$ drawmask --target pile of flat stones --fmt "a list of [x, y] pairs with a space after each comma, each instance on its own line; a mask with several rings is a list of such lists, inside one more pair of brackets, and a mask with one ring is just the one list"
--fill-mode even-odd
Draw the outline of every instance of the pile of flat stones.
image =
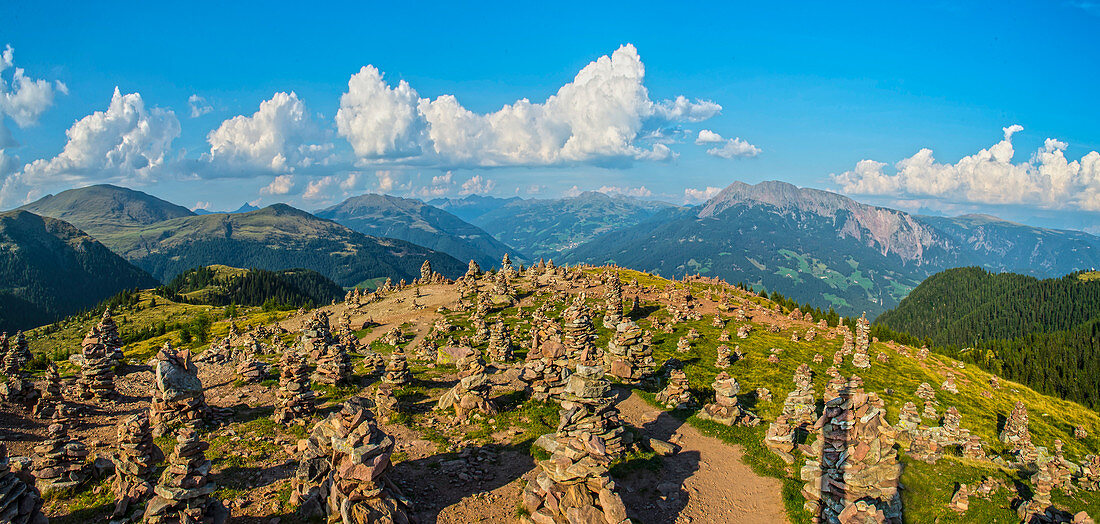
[[112, 492], [116, 500], [116, 504], [112, 517], [116, 518], [127, 517], [133, 507], [148, 498], [153, 492], [152, 474], [156, 463], [156, 452], [151, 429], [147, 416], [140, 414], [131, 414], [122, 418], [117, 427], [117, 449], [112, 458], [115, 470], [111, 485]]
[[513, 347], [510, 334], [502, 319], [499, 319], [491, 326], [488, 347], [487, 351], [490, 359], [495, 362], [510, 362], [513, 358]]
[[884, 402], [874, 393], [866, 393], [859, 385], [862, 381], [853, 376], [849, 386], [841, 391], [839, 396], [826, 402], [822, 417], [812, 426], [818, 436], [812, 443], [801, 448], [808, 458], [800, 473], [805, 483], [801, 493], [806, 499], [805, 508], [823, 522], [857, 523], [874, 522], [902, 523], [901, 497], [899, 491], [902, 467], [893, 448], [895, 440], [893, 430], [887, 422]]
[[4, 352], [2, 361], [4, 374], [7, 380], [0, 384], [0, 397], [12, 403], [20, 405], [29, 410], [37, 401], [39, 393], [30, 377], [26, 368], [32, 357], [25, 336], [21, 330], [15, 336], [14, 346], [7, 348], [7, 337], [0, 341], [0, 347]]
[[41, 510], [42, 500], [40, 493], [35, 486], [33, 477], [18, 475], [11, 470], [11, 462], [4, 444], [0, 442], [0, 518], [4, 523], [19, 524], [47, 524], [48, 520]]
[[594, 342], [596, 336], [588, 308], [585, 303], [585, 296], [582, 292], [571, 305], [564, 311], [562, 316], [563, 342], [566, 347], [567, 354], [571, 362], [575, 363], [581, 360], [595, 355], [596, 349]]
[[98, 326], [93, 326], [82, 342], [81, 374], [78, 383], [78, 389], [82, 398], [87, 399], [107, 400], [116, 397], [114, 381], [114, 364], [112, 360], [113, 354], [104, 342], [104, 338]]
[[276, 394], [276, 408], [272, 418], [275, 422], [283, 424], [301, 424], [306, 422], [312, 415], [315, 409], [315, 393], [312, 391], [309, 370], [301, 354], [293, 349], [285, 351], [280, 361], [280, 388]]
[[745, 409], [740, 407], [737, 396], [740, 391], [740, 386], [737, 380], [726, 372], [722, 371], [716, 377], [712, 386], [715, 391], [715, 402], [705, 405], [702, 410], [697, 414], [699, 418], [711, 420], [727, 425], [756, 426], [760, 421], [759, 417]]
[[[606, 427], [609, 411], [607, 396], [610, 388], [599, 366], [578, 366], [576, 374], [571, 375], [565, 399], [562, 405], [560, 422], [554, 438], [540, 438], [540, 444], [551, 452], [551, 458], [539, 462], [538, 476], [527, 483], [522, 496], [522, 505], [526, 512], [521, 518], [522, 523], [556, 523], [575, 522], [620, 524], [628, 521], [625, 506], [617, 493], [615, 483], [609, 478], [607, 466], [615, 456], [618, 447], [609, 444], [599, 431], [601, 426]], [[586, 430], [583, 426], [590, 426], [597, 431]]]
[[454, 409], [455, 414], [454, 423], [468, 423], [471, 414], [478, 413], [486, 416], [495, 414], [496, 410], [488, 398], [492, 385], [484, 362], [479, 354], [475, 352], [464, 357], [458, 364], [460, 370], [458, 374], [459, 381], [452, 389], [442, 395], [436, 405], [436, 409], [441, 410]]
[[229, 520], [229, 512], [220, 501], [210, 496], [218, 487], [210, 480], [211, 462], [204, 455], [210, 444], [201, 440], [195, 428], [188, 426], [180, 429], [176, 434], [177, 445], [167, 459], [167, 466], [154, 490], [155, 495], [146, 505], [143, 522], [151, 524], [166, 524], [205, 523], [222, 524]]
[[344, 345], [339, 343], [332, 343], [322, 349], [317, 359], [316, 370], [312, 377], [313, 381], [322, 384], [333, 385], [346, 384], [351, 374], [352, 367], [350, 358]]
[[341, 410], [330, 415], [314, 427], [308, 439], [298, 444], [303, 453], [294, 479], [291, 503], [299, 506], [301, 513], [308, 518], [325, 516], [329, 522], [340, 522], [347, 524], [385, 523], [402, 524], [412, 522], [409, 503], [389, 477], [395, 441], [378, 427], [365, 399], [354, 397], [345, 402]]
[[769, 424], [764, 443], [771, 451], [790, 464], [794, 459], [792, 452], [795, 446], [796, 430], [809, 428], [817, 421], [815, 395], [812, 379], [812, 371], [804, 362], [796, 370], [794, 377], [795, 389], [788, 394], [784, 402], [782, 412], [773, 423]]
[[607, 278], [605, 283], [606, 295], [605, 314], [603, 318], [603, 324], [605, 328], [614, 329], [623, 321], [623, 294], [621, 281], [617, 272], [611, 272]]
[[252, 358], [248, 358], [240, 361], [235, 370], [238, 377], [243, 383], [257, 383], [263, 381], [266, 377], [266, 366], [264, 362]]
[[670, 371], [666, 386], [656, 395], [655, 399], [658, 403], [669, 409], [678, 409], [691, 407], [694, 403], [689, 387], [688, 379], [686, 373], [680, 369], [674, 369]]
[[56, 364], [51, 361], [45, 371], [45, 385], [32, 411], [33, 416], [40, 419], [60, 419], [67, 418], [75, 414], [75, 410], [67, 403], [63, 396], [62, 379]]
[[607, 350], [604, 354], [604, 362], [609, 374], [627, 382], [636, 383], [641, 381], [651, 375], [655, 364], [649, 344], [641, 327], [633, 321], [627, 320], [621, 322], [615, 327], [615, 331], [608, 343]]
[[118, 328], [111, 315], [110, 308], [106, 308], [97, 327], [100, 333], [102, 343], [105, 347], [111, 361], [112, 367], [116, 368], [124, 362], [124, 354], [122, 348], [122, 344]]
[[385, 369], [385, 373], [382, 379], [383, 383], [399, 387], [407, 384], [411, 382], [412, 376], [408, 368], [407, 360], [405, 355], [399, 351], [394, 351], [391, 355]]
[[34, 454], [33, 473], [37, 480], [35, 485], [44, 495], [57, 490], [73, 489], [83, 485], [90, 477], [90, 466], [87, 460], [89, 451], [83, 442], [69, 439], [66, 421], [56, 421], [48, 426], [46, 440], [33, 448]]
[[177, 352], [166, 343], [157, 354], [155, 366], [155, 380], [152, 388], [149, 412], [149, 421], [153, 429], [153, 436], [157, 437], [165, 434], [175, 427], [200, 423], [206, 420], [209, 410], [205, 400], [202, 383], [198, 376], [198, 369], [192, 361], [190, 351], [186, 350]]
[[1017, 401], [1012, 412], [1008, 416], [1003, 429], [998, 438], [1007, 446], [1009, 450], [1016, 453], [1018, 461], [1023, 464], [1030, 464], [1035, 462], [1038, 457], [1037, 450], [1032, 442], [1028, 426], [1028, 413], [1026, 407], [1022, 401]]
[[559, 398], [564, 391], [565, 381], [569, 374], [568, 358], [565, 346], [560, 342], [560, 336], [556, 331], [554, 324], [548, 320], [543, 320], [540, 325], [532, 328], [532, 340], [525, 361], [523, 371], [520, 378], [526, 383], [532, 399], [542, 401], [552, 398]]

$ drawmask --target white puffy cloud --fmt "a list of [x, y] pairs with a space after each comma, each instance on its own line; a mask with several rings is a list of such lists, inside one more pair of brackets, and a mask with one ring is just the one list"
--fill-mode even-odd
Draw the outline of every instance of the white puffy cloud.
[[988, 204], [1022, 204], [1053, 208], [1073, 207], [1100, 212], [1100, 154], [1093, 150], [1079, 160], [1070, 161], [1063, 155], [1068, 144], [1051, 138], [1024, 163], [1012, 163], [1015, 153], [1012, 141], [1013, 135], [1023, 130], [1022, 126], [1013, 125], [1003, 129], [1003, 139], [992, 146], [951, 164], [937, 163], [931, 149], [925, 148], [895, 164], [895, 174], [884, 172], [885, 163], [869, 160], [861, 160], [853, 170], [830, 176], [844, 192], [854, 194], [890, 194], [898, 196], [925, 196], [957, 201]]
[[212, 203], [208, 201], [197, 201], [191, 209], [192, 211], [203, 210], [208, 210], [212, 207]]
[[329, 191], [332, 186], [338, 183], [337, 178], [332, 175], [309, 181], [306, 189], [302, 197], [307, 200], [320, 200], [330, 197]]
[[[67, 94], [67, 87], [59, 81], [54, 83], [39, 79], [37, 80], [27, 77], [23, 69], [15, 66], [10, 81], [0, 76], [0, 126], [2, 126], [3, 115], [8, 115], [19, 127], [26, 127], [35, 124], [40, 116], [53, 104], [55, 91]], [[14, 67], [14, 50], [9, 44], [0, 55], [0, 75], [6, 70]]]
[[260, 194], [275, 195], [286, 195], [293, 191], [295, 186], [293, 175], [286, 174], [275, 177], [272, 182], [260, 190]]
[[223, 122], [219, 127], [208, 134], [207, 139], [211, 147], [210, 157], [215, 161], [241, 162], [279, 172], [293, 171], [296, 167], [307, 167], [323, 159], [332, 145], [319, 143], [323, 135], [310, 118], [304, 104], [295, 93], [277, 92], [272, 98], [261, 103], [257, 112], [250, 116], [239, 115]]
[[39, 159], [25, 166], [21, 172], [9, 176], [0, 192], [0, 202], [9, 202], [14, 199], [27, 199], [49, 186], [69, 186], [99, 182], [115, 182], [141, 184], [155, 181], [166, 163], [172, 141], [180, 135], [180, 124], [172, 111], [155, 107], [147, 108], [140, 94], [134, 93], [124, 95], [116, 88], [106, 111], [97, 111], [77, 121], [66, 132], [68, 140], [61, 153], [51, 159]]
[[609, 186], [605, 185], [596, 190], [602, 193], [613, 195], [619, 195], [635, 197], [647, 197], [652, 196], [652, 191], [645, 186], [635, 187], [631, 187]]
[[213, 111], [213, 106], [203, 97], [197, 94], [193, 94], [188, 98], [188, 102], [190, 109], [190, 114], [191, 118], [197, 118]]
[[703, 189], [687, 188], [684, 191], [684, 199], [685, 203], [699, 203], [711, 199], [720, 192], [722, 188], [709, 186]]
[[522, 99], [491, 113], [481, 114], [467, 110], [453, 95], [443, 95], [433, 99], [423, 98], [404, 80], [392, 88], [377, 69], [369, 65], [351, 77], [336, 117], [338, 132], [348, 140], [357, 155], [366, 159], [416, 158], [420, 163], [471, 167], [568, 165], [583, 163], [610, 165], [637, 160], [663, 160], [675, 156], [667, 145], [649, 140], [654, 130], [673, 123], [701, 121], [718, 113], [722, 107], [711, 101], [691, 101], [681, 96], [673, 100], [652, 101], [643, 83], [645, 70], [635, 48], [628, 44], [584, 67], [574, 78], [541, 104]]
[[745, 141], [738, 137], [731, 139], [725, 139], [719, 134], [707, 129], [701, 129], [695, 141], [696, 145], [707, 145], [722, 144], [705, 150], [708, 154], [726, 159], [730, 159], [738, 157], [754, 157], [761, 153], [761, 149]]
[[459, 194], [465, 195], [472, 194], [481, 194], [491, 192], [496, 186], [495, 181], [490, 179], [485, 178], [480, 175], [476, 175], [463, 182]]

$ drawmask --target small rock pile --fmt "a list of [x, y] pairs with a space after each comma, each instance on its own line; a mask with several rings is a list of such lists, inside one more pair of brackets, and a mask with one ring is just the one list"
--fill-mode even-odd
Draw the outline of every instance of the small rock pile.
[[35, 457], [33, 467], [37, 487], [44, 495], [56, 490], [76, 488], [88, 480], [90, 476], [90, 469], [86, 459], [89, 452], [84, 442], [69, 439], [65, 421], [57, 421], [48, 426], [46, 439], [34, 448]]
[[263, 362], [253, 359], [243, 359], [237, 366], [235, 371], [238, 377], [242, 382], [249, 383], [257, 383], [263, 381], [266, 376], [266, 367]]
[[959, 513], [963, 513], [967, 511], [969, 507], [969, 491], [966, 484], [960, 484], [958, 489], [954, 493], [950, 502], [948, 508]]
[[389, 476], [396, 441], [378, 427], [365, 399], [354, 397], [345, 402], [341, 410], [330, 415], [314, 427], [304, 445], [304, 452], [295, 476], [291, 503], [299, 506], [301, 514], [308, 518], [327, 516], [329, 522], [342, 522], [346, 524], [386, 523], [401, 524], [412, 522], [409, 504]]
[[382, 379], [383, 383], [399, 387], [407, 384], [411, 382], [412, 376], [408, 368], [407, 360], [405, 355], [398, 351], [394, 351], [391, 355], [385, 369], [385, 373]]
[[221, 524], [228, 521], [229, 513], [221, 501], [210, 497], [218, 486], [208, 478], [211, 468], [211, 462], [205, 456], [205, 451], [210, 447], [208, 443], [201, 440], [193, 427], [185, 427], [176, 433], [177, 445], [167, 459], [167, 466], [154, 490], [156, 496], [146, 504], [143, 522], [150, 524], [173, 524], [206, 523]]
[[343, 344], [336, 343], [329, 345], [323, 349], [317, 361], [316, 370], [311, 379], [322, 384], [333, 385], [346, 384], [351, 374], [352, 367], [350, 358]]
[[111, 485], [112, 492], [117, 501], [114, 512], [112, 516], [116, 518], [125, 516], [133, 506], [138, 504], [152, 494], [154, 487], [151, 479], [156, 461], [152, 432], [147, 416], [139, 414], [132, 414], [124, 417], [119, 423], [117, 429], [117, 442], [118, 448], [112, 458], [115, 470]]
[[673, 409], [688, 408], [694, 404], [690, 391], [687, 375], [683, 370], [675, 369], [670, 371], [668, 381], [664, 389], [657, 393], [655, 400], [660, 404], [669, 409]]
[[56, 364], [51, 361], [45, 371], [45, 378], [46, 382], [41, 395], [36, 403], [32, 412], [33, 416], [40, 419], [62, 419], [73, 415], [73, 409], [66, 402], [63, 396], [62, 379]]
[[945, 380], [941, 386], [941, 390], [956, 394], [959, 392], [956, 385], [955, 381], [955, 377], [953, 373], [948, 373]]
[[716, 358], [715, 367], [721, 369], [725, 369], [730, 367], [732, 363], [731, 360], [731, 351], [729, 347], [723, 344], [716, 348], [717, 355]]
[[901, 409], [899, 415], [899, 420], [895, 427], [901, 437], [903, 435], [907, 436], [911, 433], [917, 431], [921, 425], [922, 421], [915, 404], [910, 401], [905, 404]]
[[458, 364], [460, 370], [458, 374], [459, 382], [450, 390], [441, 396], [435, 407], [439, 410], [445, 410], [453, 407], [455, 414], [454, 423], [467, 423], [471, 414], [476, 412], [486, 416], [495, 414], [496, 410], [489, 400], [488, 396], [492, 388], [484, 361], [478, 353], [472, 353], [461, 360]]
[[747, 339], [751, 331], [751, 326], [744, 324], [739, 327], [737, 333], [738, 338], [743, 339]]
[[813, 425], [819, 436], [811, 445], [801, 447], [809, 458], [801, 470], [801, 477], [805, 482], [802, 493], [806, 500], [806, 508], [824, 522], [858, 523], [873, 522], [901, 522], [902, 510], [899, 490], [902, 467], [894, 450], [893, 430], [887, 422], [884, 404], [877, 394], [864, 392], [857, 377], [853, 377], [848, 388], [842, 390], [840, 396], [827, 402], [822, 417]]
[[151, 392], [149, 419], [155, 438], [178, 426], [200, 423], [207, 418], [209, 409], [206, 403], [201, 380], [198, 377], [198, 369], [192, 361], [190, 351], [186, 350], [177, 352], [166, 343], [158, 353], [155, 366], [155, 382]]
[[980, 436], [971, 434], [962, 446], [962, 454], [964, 457], [976, 460], [984, 460], [987, 458]]
[[11, 471], [11, 464], [5, 444], [0, 443], [0, 517], [5, 523], [16, 524], [48, 524], [48, 520], [41, 510], [42, 500], [40, 493], [34, 484], [33, 479], [18, 475]]
[[510, 362], [513, 358], [513, 347], [510, 334], [503, 321], [499, 319], [493, 325], [490, 331], [489, 342], [487, 351], [490, 359], [495, 362]]
[[606, 365], [610, 374], [622, 380], [636, 383], [646, 378], [652, 373], [655, 363], [652, 355], [652, 351], [647, 342], [642, 328], [632, 321], [627, 320], [619, 323], [616, 327], [604, 356]]
[[759, 417], [745, 409], [740, 408], [737, 395], [740, 391], [740, 386], [736, 379], [723, 370], [716, 377], [712, 386], [715, 391], [715, 402], [704, 406], [702, 410], [697, 415], [701, 418], [711, 420], [728, 425], [755, 426], [759, 424]]
[[617, 272], [611, 272], [607, 279], [605, 284], [606, 296], [605, 314], [603, 318], [603, 324], [605, 328], [614, 329], [623, 321], [623, 293], [621, 281]]
[[289, 348], [283, 355], [280, 361], [280, 388], [276, 394], [276, 407], [273, 417], [274, 421], [282, 424], [303, 423], [312, 416], [315, 409], [315, 394], [312, 390], [308, 368], [299, 352]]
[[558, 437], [587, 439], [593, 443], [595, 438], [602, 442], [603, 454], [612, 457], [621, 457], [627, 450], [629, 434], [625, 433], [609, 381], [605, 379], [602, 367], [579, 365], [576, 372], [569, 376], [562, 398], [559, 413], [560, 420]]
[[568, 360], [565, 346], [558, 339], [552, 322], [546, 321], [543, 327], [533, 327], [531, 345], [526, 358], [521, 378], [527, 385], [532, 399], [539, 400], [545, 400], [559, 397], [564, 391], [565, 379], [568, 375]]

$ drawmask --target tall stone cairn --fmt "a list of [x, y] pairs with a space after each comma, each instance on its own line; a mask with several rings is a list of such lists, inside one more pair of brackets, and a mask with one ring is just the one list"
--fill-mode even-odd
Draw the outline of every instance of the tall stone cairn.
[[116, 396], [114, 381], [114, 366], [112, 362], [112, 354], [104, 342], [104, 337], [98, 326], [94, 326], [82, 340], [82, 356], [81, 375], [78, 382], [78, 388], [82, 398], [104, 400], [112, 398]]
[[604, 363], [610, 374], [624, 381], [636, 383], [648, 377], [656, 365], [652, 356], [652, 350], [646, 341], [642, 328], [632, 321], [626, 320], [619, 323], [609, 341], [607, 349], [604, 355]]
[[272, 419], [278, 423], [285, 424], [304, 423], [311, 417], [315, 409], [315, 393], [312, 391], [309, 370], [301, 354], [295, 349], [287, 349], [280, 360], [280, 388], [276, 394], [276, 408]]
[[112, 366], [116, 368], [122, 364], [124, 360], [124, 354], [122, 348], [122, 344], [117, 325], [112, 318], [110, 308], [105, 309], [98, 326], [101, 337], [101, 343], [104, 345], [105, 351], [109, 356]]
[[759, 424], [759, 417], [740, 406], [737, 396], [740, 391], [740, 386], [737, 380], [726, 372], [722, 371], [716, 377], [712, 385], [715, 392], [715, 402], [705, 405], [702, 410], [697, 414], [700, 418], [712, 420], [726, 425], [755, 426]]
[[614, 329], [623, 321], [623, 294], [621, 281], [617, 272], [611, 272], [608, 277], [605, 284], [606, 304], [606, 311], [603, 320], [603, 324], [605, 328]]
[[458, 374], [459, 382], [450, 390], [441, 396], [435, 408], [442, 410], [453, 408], [455, 412], [454, 422], [459, 423], [468, 422], [471, 414], [476, 412], [487, 416], [495, 414], [496, 410], [488, 398], [492, 385], [489, 380], [486, 366], [479, 353], [475, 352], [464, 357], [457, 363], [460, 370]]
[[90, 469], [87, 459], [89, 452], [85, 444], [77, 440], [72, 440], [68, 438], [67, 421], [62, 420], [52, 423], [47, 429], [47, 437], [43, 442], [33, 448], [34, 454], [33, 470], [37, 487], [43, 493], [79, 487], [90, 478]]
[[869, 346], [869, 341], [868, 339], [870, 327], [865, 312], [856, 322], [856, 330], [853, 359], [853, 366], [860, 369], [867, 369], [871, 367], [870, 359], [868, 354]]
[[153, 439], [152, 432], [147, 416], [142, 414], [131, 414], [122, 418], [117, 427], [117, 449], [112, 457], [115, 469], [111, 485], [112, 492], [117, 502], [112, 516], [116, 518], [125, 516], [131, 508], [147, 498], [153, 493], [154, 486], [152, 480], [156, 459], [155, 455], [156, 449]]
[[365, 399], [354, 397], [345, 402], [342, 409], [316, 424], [310, 434], [293, 482], [292, 504], [298, 504], [300, 513], [307, 517], [327, 516], [327, 521], [348, 524], [389, 523], [406, 524], [411, 522], [409, 503], [389, 477], [395, 441], [378, 427]]
[[817, 421], [815, 394], [812, 381], [812, 371], [804, 362], [796, 370], [794, 377], [795, 389], [788, 394], [785, 400], [781, 414], [769, 426], [765, 436], [765, 445], [785, 461], [789, 463], [793, 462], [794, 458], [792, 454], [795, 444], [795, 430], [800, 429], [806, 429]]
[[35, 486], [33, 477], [21, 476], [11, 471], [10, 462], [5, 444], [0, 443], [0, 520], [6, 523], [17, 524], [48, 524], [48, 520], [41, 510], [42, 502], [40, 493]]
[[408, 368], [406, 356], [402, 353], [398, 351], [394, 351], [390, 356], [385, 369], [385, 373], [382, 379], [382, 383], [399, 387], [407, 384], [411, 382], [412, 376]]
[[717, 345], [715, 367], [722, 369], [726, 369], [730, 367], [732, 363], [731, 360], [731, 350], [726, 344], [722, 344], [718, 346]]
[[910, 401], [905, 404], [901, 409], [899, 415], [899, 420], [895, 427], [900, 437], [904, 435], [908, 436], [912, 432], [916, 431], [921, 425], [922, 421], [920, 415], [917, 410], [916, 404]]
[[146, 504], [143, 522], [150, 524], [175, 524], [208, 523], [221, 524], [228, 521], [229, 513], [221, 501], [210, 497], [218, 486], [208, 478], [212, 463], [205, 456], [205, 451], [210, 447], [208, 443], [200, 439], [196, 430], [189, 426], [180, 429], [176, 434], [178, 444], [166, 460], [168, 465], [154, 489], [155, 497]]
[[498, 319], [492, 326], [490, 330], [489, 342], [487, 351], [490, 359], [495, 362], [510, 362], [513, 358], [513, 347], [511, 337], [502, 319]]
[[999, 438], [1009, 449], [1017, 454], [1017, 459], [1022, 463], [1033, 463], [1037, 458], [1037, 453], [1032, 442], [1028, 426], [1028, 413], [1026, 407], [1022, 401], [1017, 401], [1013, 410], [1008, 417]]
[[149, 419], [155, 438], [163, 435], [175, 427], [202, 423], [207, 418], [209, 410], [205, 400], [202, 383], [198, 376], [198, 370], [193, 362], [189, 350], [174, 351], [167, 342], [156, 355], [155, 380], [151, 393]]
[[687, 375], [683, 370], [678, 369], [674, 369], [670, 371], [668, 380], [666, 386], [656, 395], [655, 399], [657, 403], [662, 405], [669, 409], [674, 409], [687, 408], [693, 405], [694, 401], [691, 395]]
[[[628, 522], [625, 506], [617, 493], [615, 484], [608, 475], [607, 466], [617, 454], [617, 447], [609, 444], [606, 437], [613, 403], [609, 398], [610, 386], [602, 376], [602, 367], [580, 365], [575, 374], [571, 375], [560, 413], [560, 422], [553, 440], [546, 446], [552, 454], [550, 459], [538, 462], [539, 470], [536, 478], [528, 482], [523, 492], [522, 504], [528, 513], [520, 518], [522, 522], [554, 523], [575, 522], [610, 523], [617, 524]], [[617, 439], [623, 428], [615, 427], [611, 434]], [[617, 420], [617, 411], [613, 418]]]
[[536, 312], [531, 331], [532, 336], [529, 349], [524, 364], [524, 369], [520, 377], [528, 386], [531, 398], [540, 401], [558, 397], [564, 392], [565, 380], [568, 375], [568, 358], [566, 347], [560, 342], [560, 333], [553, 321], [543, 318]]
[[471, 259], [468, 265], [468, 269], [464, 276], [465, 279], [474, 279], [478, 278], [481, 274], [481, 269], [479, 265], [475, 260]]
[[63, 396], [62, 379], [56, 364], [50, 361], [45, 371], [45, 385], [39, 398], [32, 412], [33, 416], [40, 419], [63, 419], [73, 415], [73, 408], [67, 404]]
[[433, 277], [433, 273], [430, 261], [426, 259], [423, 263], [420, 269], [420, 277], [417, 283], [422, 285], [426, 285], [432, 283]]
[[322, 351], [317, 361], [316, 370], [311, 379], [322, 384], [333, 385], [346, 384], [351, 374], [352, 368], [351, 361], [345, 346], [339, 343], [328, 344]]
[[822, 416], [812, 427], [818, 434], [813, 443], [802, 448], [808, 458], [800, 473], [805, 483], [802, 493], [806, 500], [805, 507], [823, 522], [838, 522], [845, 524], [879, 522], [902, 523], [902, 509], [899, 488], [902, 467], [894, 450], [894, 431], [888, 423], [883, 401], [874, 393], [865, 393], [861, 387], [855, 386], [842, 390], [840, 396], [827, 402], [824, 407]]
[[25, 335], [20, 330], [15, 336], [15, 340], [12, 346], [5, 348], [2, 364], [6, 382], [0, 383], [0, 396], [10, 402], [21, 405], [29, 410], [37, 400], [39, 393], [30, 377], [26, 367], [32, 358]]
[[594, 341], [596, 337], [588, 309], [585, 303], [585, 296], [582, 292], [563, 313], [562, 317], [563, 339], [570, 361], [574, 363], [596, 357], [597, 350]]

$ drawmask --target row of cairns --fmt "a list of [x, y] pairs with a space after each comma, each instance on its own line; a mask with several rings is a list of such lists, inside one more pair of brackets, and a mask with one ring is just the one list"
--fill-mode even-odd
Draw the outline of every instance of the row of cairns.
[[218, 487], [209, 479], [212, 463], [204, 454], [210, 444], [201, 440], [194, 425], [187, 425], [176, 432], [177, 445], [167, 459], [167, 466], [154, 489], [155, 496], [146, 504], [142, 522], [150, 524], [168, 524], [201, 523], [222, 524], [228, 521], [229, 513], [220, 500], [210, 496]]
[[441, 274], [433, 271], [429, 260], [425, 260], [420, 269], [420, 278], [413, 282], [416, 285], [425, 285], [445, 283], [449, 281]]
[[303, 424], [312, 417], [316, 405], [315, 394], [312, 390], [309, 369], [300, 351], [295, 347], [284, 352], [280, 362], [280, 387], [276, 394], [276, 408], [272, 418], [275, 422], [286, 425]]
[[656, 366], [646, 334], [638, 324], [630, 320], [626, 320], [618, 323], [604, 354], [604, 362], [610, 374], [625, 382], [638, 383], [649, 377]]
[[805, 430], [817, 422], [815, 393], [812, 380], [812, 372], [809, 366], [803, 362], [796, 370], [794, 377], [795, 389], [787, 395], [781, 413], [773, 423], [769, 424], [764, 443], [771, 451], [775, 453], [788, 463], [792, 463], [794, 459], [792, 452], [795, 448], [796, 436], [796, 431]]
[[152, 388], [149, 412], [149, 422], [152, 427], [154, 437], [158, 437], [179, 426], [202, 424], [208, 417], [210, 410], [206, 403], [202, 383], [198, 376], [198, 369], [192, 360], [190, 350], [175, 351], [166, 342], [155, 358], [155, 380]]
[[496, 409], [488, 398], [492, 387], [485, 363], [479, 352], [475, 350], [461, 357], [456, 365], [459, 369], [458, 377], [459, 381], [452, 389], [442, 395], [436, 404], [436, 409], [441, 411], [453, 408], [455, 414], [454, 423], [464, 423], [469, 422], [470, 416], [476, 412], [484, 416], [490, 416], [496, 414]]
[[35, 479], [24, 470], [22, 474], [18, 474], [12, 471], [11, 462], [4, 443], [0, 443], [0, 522], [15, 524], [47, 524], [49, 519], [41, 512], [42, 501], [41, 494], [35, 486]]
[[299, 506], [301, 514], [307, 517], [326, 517], [327, 521], [348, 524], [386, 523], [403, 524], [412, 522], [409, 503], [389, 476], [392, 466], [391, 458], [395, 447], [395, 440], [380, 429], [368, 407], [369, 401], [355, 396], [345, 402], [340, 411], [332, 414], [314, 426], [308, 439], [298, 443], [303, 455], [296, 471], [290, 503]]
[[538, 462], [538, 473], [535, 479], [528, 482], [522, 494], [522, 504], [526, 512], [521, 518], [522, 522], [551, 523], [580, 522], [620, 524], [628, 521], [625, 507], [608, 472], [608, 464], [623, 453], [626, 444], [622, 440], [624, 434], [611, 395], [610, 383], [603, 377], [602, 367], [579, 364], [569, 379], [564, 393], [557, 432], [540, 438], [537, 443], [551, 453], [551, 458]]
[[900, 523], [902, 518], [901, 496], [899, 492], [902, 467], [894, 450], [895, 432], [887, 422], [884, 402], [874, 393], [863, 392], [861, 378], [853, 376], [837, 397], [827, 400], [822, 415], [812, 426], [817, 438], [809, 445], [799, 447], [808, 458], [799, 475], [806, 482], [802, 490], [806, 508], [821, 522], [857, 523], [876, 522]]
[[2, 367], [7, 380], [0, 384], [0, 398], [28, 409], [38, 400], [39, 393], [26, 368], [32, 358], [27, 341], [23, 332], [19, 330], [14, 337], [14, 342], [9, 348], [9, 340], [6, 334], [0, 334], [0, 354]]

